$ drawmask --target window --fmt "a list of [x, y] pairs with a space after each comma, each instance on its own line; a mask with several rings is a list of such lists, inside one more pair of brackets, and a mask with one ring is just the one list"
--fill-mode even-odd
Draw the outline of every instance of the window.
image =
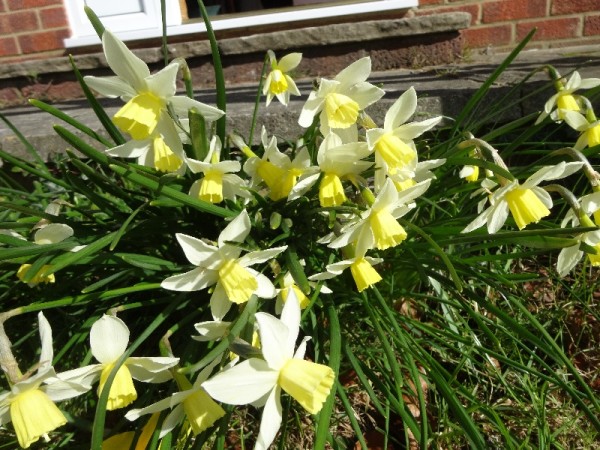
[[[356, 16], [356, 14], [404, 9], [417, 6], [419, 0], [370, 0], [338, 2], [323, 0], [206, 0], [205, 5], [213, 20], [212, 25], [215, 30], [223, 30], [244, 27], [303, 21], [321, 18], [345, 16]], [[66, 47], [71, 47], [95, 44], [99, 41], [83, 10], [84, 3], [90, 6], [98, 15], [107, 28], [114, 32], [123, 40], [143, 39], [161, 36], [162, 30], [160, 8], [160, 0], [65, 0], [73, 35], [65, 41]], [[185, 23], [182, 17], [193, 19], [199, 16], [199, 11], [194, 6], [197, 0], [166, 0], [168, 34], [172, 36], [207, 31], [201, 20], [195, 20]]]

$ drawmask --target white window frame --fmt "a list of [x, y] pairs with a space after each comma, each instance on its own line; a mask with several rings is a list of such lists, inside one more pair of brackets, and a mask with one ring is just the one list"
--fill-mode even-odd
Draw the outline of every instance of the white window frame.
[[[214, 30], [225, 30], [239, 28], [244, 28], [272, 24], [311, 20], [321, 18], [347, 16], [368, 13], [405, 9], [418, 6], [418, 0], [374, 0], [370, 1], [361, 1], [344, 4], [316, 4], [312, 7], [299, 7], [271, 12], [264, 10], [250, 16], [246, 15], [233, 17], [221, 16], [214, 16], [211, 23]], [[125, 30], [114, 28], [108, 20], [103, 20], [104, 25], [113, 31], [124, 41], [161, 37], [162, 33], [162, 26], [160, 20], [160, 0], [141, 0], [145, 2], [154, 1], [158, 19], [158, 23], [153, 27], [132, 30], [131, 25], [135, 20], [131, 14], [123, 22], [129, 27]], [[178, 0], [167, 0], [167, 34], [170, 36], [206, 32], [205, 23], [199, 22], [182, 24]], [[78, 28], [73, 28], [73, 36], [64, 40], [66, 48], [97, 44], [99, 40], [94, 32], [86, 35], [77, 34]], [[65, 0], [66, 5], [75, 3], [83, 4], [85, 0]], [[82, 17], [79, 21], [88, 21], [83, 11], [83, 6], [79, 6]], [[109, 19], [116, 20], [119, 16], [113, 16]]]

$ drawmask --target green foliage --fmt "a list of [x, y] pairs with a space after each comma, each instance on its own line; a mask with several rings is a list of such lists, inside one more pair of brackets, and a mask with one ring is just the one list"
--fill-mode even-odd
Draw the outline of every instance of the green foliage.
[[[106, 313], [117, 314], [130, 327], [132, 344], [112, 368], [106, 384], [110, 385], [128, 356], [178, 356], [179, 362], [171, 374], [193, 380], [218, 357], [225, 367], [231, 349], [248, 352], [246, 358], [260, 352], [251, 346], [257, 310], [279, 316], [275, 301], [252, 296], [247, 303], [234, 304], [225, 319], [231, 323], [221, 340], [194, 340], [194, 324], [213, 320], [208, 291], [179, 292], [160, 287], [165, 279], [194, 269], [179, 245], [176, 233], [214, 242], [232, 219], [247, 211], [252, 232], [235, 245], [245, 252], [286, 246], [284, 252], [255, 268], [282, 289], [286, 272], [310, 301], [302, 313], [301, 335], [311, 336], [307, 359], [332, 367], [337, 379], [319, 414], [311, 416], [290, 397], [283, 395], [283, 423], [276, 442], [279, 448], [353, 448], [356, 442], [366, 449], [381, 436], [384, 448], [592, 448], [600, 430], [600, 397], [598, 393], [598, 277], [588, 258], [567, 277], [555, 270], [558, 250], [580, 244], [580, 235], [597, 230], [581, 218], [577, 227], [563, 228], [560, 223], [571, 203], [556, 196], [553, 214], [519, 231], [510, 217], [501, 232], [461, 231], [480, 214], [481, 183], [467, 183], [457, 175], [464, 165], [477, 165], [497, 182], [523, 181], [542, 167], [570, 160], [557, 150], [574, 145], [556, 134], [562, 125], [530, 115], [508, 123], [499, 120], [503, 109], [518, 107], [519, 100], [509, 99], [485, 111], [490, 86], [529, 41], [530, 35], [487, 80], [451, 126], [440, 125], [413, 139], [419, 161], [446, 160], [432, 169], [428, 191], [414, 199], [400, 223], [408, 237], [399, 245], [369, 254], [384, 259], [376, 268], [383, 279], [358, 293], [349, 270], [326, 281], [309, 277], [353, 255], [316, 241], [332, 231], [338, 235], [345, 218], [368, 211], [370, 201], [359, 192], [372, 185], [373, 168], [363, 174], [368, 182], [346, 185], [349, 200], [342, 205], [324, 206], [319, 202], [317, 184], [294, 198], [273, 200], [263, 183], [249, 186], [250, 197], [227, 199], [216, 206], [188, 193], [200, 173], [168, 173], [106, 153], [127, 140], [100, 106], [75, 67], [89, 102], [107, 131], [101, 135], [52, 106], [34, 100], [30, 103], [65, 123], [54, 128], [70, 147], [66, 154], [44, 163], [30, 143], [2, 116], [33, 156], [27, 162], [0, 151], [4, 164], [0, 180], [0, 302], [4, 312], [0, 318], [22, 369], [34, 366], [40, 352], [34, 331], [22, 323], [34, 322], [32, 312], [43, 311], [54, 329], [54, 366], [57, 372], [78, 368], [92, 361], [88, 337], [92, 325]], [[96, 389], [59, 405], [67, 413], [68, 424], [52, 432], [46, 448], [101, 449], [105, 437], [136, 428], [138, 438], [146, 418], [129, 423], [121, 410], [107, 411], [108, 388], [98, 397]], [[213, 426], [193, 437], [186, 422], [179, 422], [159, 441], [157, 431], [147, 448], [195, 449], [253, 445], [259, 431], [260, 409], [224, 406], [226, 414]], [[225, 137], [225, 119], [214, 126], [193, 113], [186, 150], [207, 154], [212, 133], [225, 143], [223, 154], [239, 160], [268, 152], [268, 142], [250, 150]], [[323, 138], [317, 118], [304, 134], [276, 147], [293, 159], [306, 144], [313, 166]], [[142, 408], [182, 389], [171, 381], [139, 388], [134, 408]], [[35, 243], [36, 231], [50, 224], [68, 224], [74, 234], [56, 243]], [[564, 180], [578, 200], [590, 189], [579, 171]], [[15, 437], [5, 430], [0, 437], [0, 445], [15, 447]], [[225, 111], [223, 76], [220, 72], [219, 105]], [[20, 280], [16, 274], [25, 263], [31, 266]], [[35, 282], [37, 276], [54, 277], [56, 282]], [[92, 145], [78, 136], [71, 128], [91, 138]], [[592, 253], [594, 242], [581, 245]], [[105, 32], [96, 18], [95, 29]]]

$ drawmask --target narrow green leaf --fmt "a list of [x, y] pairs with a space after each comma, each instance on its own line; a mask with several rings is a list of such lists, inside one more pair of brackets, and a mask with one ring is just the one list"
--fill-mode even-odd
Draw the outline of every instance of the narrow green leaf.
[[[339, 371], [341, 358], [341, 330], [339, 320], [335, 306], [330, 304], [327, 308], [327, 313], [330, 325], [329, 329], [330, 333], [329, 360], [329, 366], [333, 369], [336, 380], [339, 375]], [[329, 434], [330, 423], [336, 396], [335, 394], [336, 390], [334, 385], [318, 416], [316, 428], [314, 448], [325, 448], [325, 443]]]
[[106, 139], [84, 124], [78, 121], [62, 111], [48, 104], [36, 99], [30, 99], [28, 103], [48, 113], [72, 126], [86, 135], [104, 145], [111, 148], [112, 144]]

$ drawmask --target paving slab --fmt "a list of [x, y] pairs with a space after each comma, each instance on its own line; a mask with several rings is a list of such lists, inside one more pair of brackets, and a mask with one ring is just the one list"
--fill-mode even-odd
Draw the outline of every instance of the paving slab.
[[[437, 115], [456, 117], [474, 93], [499, 65], [506, 55], [490, 55], [478, 60], [467, 63], [424, 68], [417, 70], [398, 70], [373, 73], [368, 81], [381, 85], [386, 92], [385, 98], [366, 111], [380, 124], [390, 105], [410, 86], [414, 86], [419, 98], [416, 118], [420, 119]], [[511, 110], [505, 120], [511, 120], [542, 108], [545, 101], [553, 92], [547, 76], [540, 68], [550, 63], [563, 75], [577, 68], [583, 78], [600, 78], [600, 49], [582, 47], [559, 50], [535, 50], [523, 52], [502, 74], [491, 88], [491, 99], [499, 99], [528, 76], [527, 81], [518, 87], [517, 95], [527, 99], [520, 110]], [[65, 151], [69, 146], [53, 131], [53, 126], [62, 123], [58, 119], [31, 106], [3, 109], [4, 116], [38, 149], [44, 158]], [[259, 127], [264, 124], [270, 133], [289, 138], [299, 136], [302, 130], [297, 123], [297, 117], [312, 87], [312, 80], [304, 79], [297, 83], [303, 97], [293, 97], [287, 109], [275, 100], [267, 109], [262, 98], [258, 116]], [[227, 92], [227, 112], [228, 130], [235, 130], [245, 137], [249, 131], [256, 93], [257, 84], [231, 86]], [[77, 100], [53, 105], [94, 130], [101, 132], [101, 125], [85, 101]], [[4, 123], [0, 121], [0, 148], [13, 155], [28, 158], [24, 146]], [[214, 105], [216, 100], [214, 90], [207, 89], [196, 92], [196, 99]], [[109, 115], [114, 114], [122, 104], [120, 100], [101, 99]], [[260, 136], [256, 133], [255, 140]]]

